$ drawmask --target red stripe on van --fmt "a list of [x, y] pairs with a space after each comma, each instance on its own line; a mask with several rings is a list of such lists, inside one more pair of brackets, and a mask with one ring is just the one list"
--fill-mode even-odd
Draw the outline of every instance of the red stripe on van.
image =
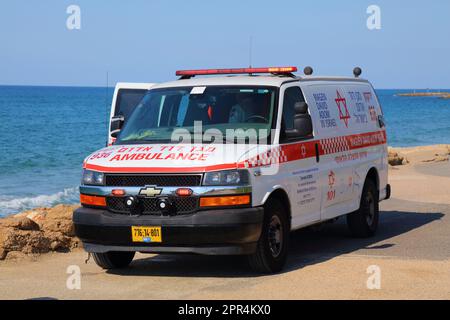
[[386, 133], [383, 129], [382, 131], [370, 132], [369, 133], [357, 134], [346, 136], [330, 138], [325, 138], [320, 140], [319, 149], [320, 155], [326, 155], [341, 152], [363, 148], [375, 146], [386, 143]]
[[239, 165], [235, 163], [233, 164], [224, 164], [207, 166], [189, 167], [106, 167], [97, 165], [89, 164], [84, 164], [85, 169], [108, 173], [156, 173], [189, 172], [197, 172], [212, 171], [232, 169], [236, 169]]
[[316, 143], [318, 146], [319, 156], [327, 155], [363, 148], [386, 144], [386, 132], [384, 130], [373, 132], [315, 140], [284, 145], [274, 148], [270, 151], [239, 163], [220, 164], [208, 166], [186, 167], [107, 167], [89, 164], [83, 164], [83, 168], [108, 173], [162, 173], [185, 172], [201, 172], [223, 170], [241, 168], [250, 168], [310, 158], [316, 156]]
[[249, 159], [244, 162], [245, 167], [251, 168], [278, 163], [300, 160], [310, 158], [316, 156], [316, 144], [318, 144], [319, 154], [320, 156], [343, 152], [361, 148], [371, 147], [386, 143], [386, 132], [383, 130], [373, 132], [328, 138], [317, 140], [289, 144], [277, 147], [268, 152]]

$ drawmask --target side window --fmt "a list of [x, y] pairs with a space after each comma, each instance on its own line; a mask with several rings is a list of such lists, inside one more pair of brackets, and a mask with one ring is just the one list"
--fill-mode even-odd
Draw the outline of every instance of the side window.
[[284, 95], [283, 107], [282, 120], [282, 128], [285, 130], [294, 129], [294, 108], [296, 103], [305, 101], [302, 93], [300, 88], [296, 86], [290, 87], [285, 90]]
[[123, 115], [127, 120], [131, 114], [142, 99], [145, 94], [146, 94], [147, 90], [145, 89], [119, 89], [117, 100], [115, 108], [115, 116]]

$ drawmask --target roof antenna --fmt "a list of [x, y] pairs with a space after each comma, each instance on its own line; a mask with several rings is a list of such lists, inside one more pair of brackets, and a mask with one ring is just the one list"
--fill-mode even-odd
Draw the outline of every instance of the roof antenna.
[[106, 146], [108, 146], [110, 134], [109, 131], [109, 116], [108, 99], [109, 75], [109, 71], [106, 71], [106, 80], [105, 99], [105, 119], [106, 131], [107, 135], [106, 136], [108, 137], [106, 142]]
[[254, 37], [250, 36], [249, 41], [249, 68], [252, 68], [252, 42], [253, 38]]

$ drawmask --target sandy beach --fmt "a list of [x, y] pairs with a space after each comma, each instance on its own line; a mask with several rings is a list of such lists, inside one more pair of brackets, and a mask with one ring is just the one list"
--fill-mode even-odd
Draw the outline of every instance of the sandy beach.
[[[148, 255], [138, 254], [129, 269], [117, 271], [105, 271], [96, 266], [92, 259], [85, 263], [87, 255], [74, 238], [70, 223], [70, 207], [61, 206], [56, 209], [43, 209], [33, 210], [14, 217], [0, 220], [0, 299], [40, 299], [44, 298], [65, 299], [450, 299], [450, 180], [449, 145], [405, 148], [390, 148], [390, 165], [389, 179], [392, 186], [392, 199], [382, 202], [379, 231], [375, 237], [368, 239], [354, 239], [349, 237], [344, 218], [333, 224], [328, 224], [318, 230], [307, 229], [293, 232], [288, 262], [285, 270], [278, 275], [260, 276], [250, 273], [240, 257], [211, 257], [187, 255]], [[70, 266], [78, 266], [81, 272], [81, 289], [68, 289], [67, 284], [70, 274]], [[376, 266], [380, 272], [380, 288], [369, 289], [367, 283], [370, 276], [370, 266]], [[35, 242], [30, 241], [30, 234]]]

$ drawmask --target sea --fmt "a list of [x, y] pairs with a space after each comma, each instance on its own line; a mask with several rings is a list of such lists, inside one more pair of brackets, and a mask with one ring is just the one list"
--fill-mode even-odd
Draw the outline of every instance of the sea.
[[[4, 86], [0, 86], [0, 119], [1, 125], [0, 136], [0, 217], [38, 207], [49, 206], [64, 203], [78, 203], [79, 198], [78, 187], [80, 180], [83, 159], [92, 152], [106, 145], [107, 125], [113, 88], [89, 87]], [[414, 146], [434, 144], [450, 144], [450, 100], [433, 97], [399, 97], [397, 93], [418, 92], [427, 92], [419, 89], [393, 90], [376, 90], [381, 103], [387, 124], [389, 146]], [[450, 91], [448, 88], [439, 91]]]

